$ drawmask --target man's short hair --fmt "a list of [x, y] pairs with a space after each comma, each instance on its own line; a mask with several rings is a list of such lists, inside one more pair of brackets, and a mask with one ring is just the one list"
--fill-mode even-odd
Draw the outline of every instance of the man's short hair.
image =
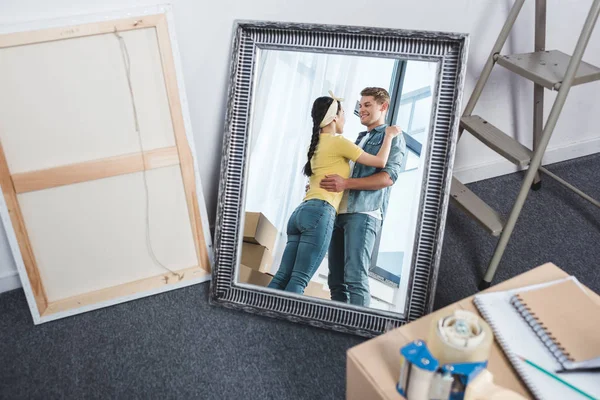
[[390, 100], [390, 96], [387, 90], [379, 87], [367, 87], [360, 92], [361, 96], [371, 96], [380, 104], [386, 103], [386, 101], [389, 105]]

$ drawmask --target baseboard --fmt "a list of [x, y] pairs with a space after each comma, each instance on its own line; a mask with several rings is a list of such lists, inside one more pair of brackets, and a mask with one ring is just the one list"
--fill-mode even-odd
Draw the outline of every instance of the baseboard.
[[10, 271], [1, 275], [0, 276], [0, 293], [20, 288], [22, 286], [19, 277], [18, 273], [15, 269], [15, 271]]
[[[501, 159], [475, 165], [460, 166], [455, 168], [453, 172], [454, 176], [463, 183], [470, 183], [516, 172], [521, 169], [505, 159]], [[548, 148], [544, 157], [542, 164], [544, 165], [551, 164], [589, 155], [600, 152], [600, 137]]]

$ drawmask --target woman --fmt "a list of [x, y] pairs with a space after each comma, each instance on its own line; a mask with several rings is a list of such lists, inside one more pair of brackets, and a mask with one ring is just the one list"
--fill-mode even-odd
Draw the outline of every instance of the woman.
[[313, 121], [312, 137], [308, 153], [308, 159], [303, 171], [310, 179], [310, 187], [302, 202], [293, 212], [288, 222], [287, 229], [288, 241], [278, 270], [268, 287], [303, 294], [306, 287], [325, 256], [331, 237], [334, 223], [343, 192], [329, 192], [319, 186], [325, 175], [336, 174], [348, 179], [350, 171], [349, 160], [366, 165], [381, 168], [385, 166], [389, 155], [392, 139], [400, 133], [400, 128], [388, 126], [382, 146], [377, 155], [366, 153], [360, 147], [338, 134], [342, 133], [345, 122], [345, 116], [339, 99], [330, 91], [331, 97], [319, 97], [314, 101], [311, 113]]

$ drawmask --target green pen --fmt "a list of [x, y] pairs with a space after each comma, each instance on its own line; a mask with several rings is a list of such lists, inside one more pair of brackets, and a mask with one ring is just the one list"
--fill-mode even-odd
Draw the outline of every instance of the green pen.
[[527, 359], [521, 356], [517, 355], [521, 360], [537, 369], [551, 377], [567, 386], [577, 392], [590, 399], [594, 400], [598, 400], [598, 399], [590, 395], [569, 383], [562, 379], [558, 376], [546, 370], [540, 366]]

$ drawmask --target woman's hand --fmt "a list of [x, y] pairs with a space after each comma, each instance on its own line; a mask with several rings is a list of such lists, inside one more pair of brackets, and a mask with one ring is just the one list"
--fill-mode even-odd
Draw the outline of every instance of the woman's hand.
[[402, 131], [400, 127], [396, 125], [392, 126], [390, 126], [386, 127], [385, 134], [390, 137], [393, 138], [399, 135]]
[[402, 131], [399, 126], [394, 125], [386, 127], [385, 132], [385, 138], [376, 156], [363, 151], [356, 161], [361, 164], [378, 168], [384, 168], [387, 163], [393, 141], [394, 138], [399, 135]]

